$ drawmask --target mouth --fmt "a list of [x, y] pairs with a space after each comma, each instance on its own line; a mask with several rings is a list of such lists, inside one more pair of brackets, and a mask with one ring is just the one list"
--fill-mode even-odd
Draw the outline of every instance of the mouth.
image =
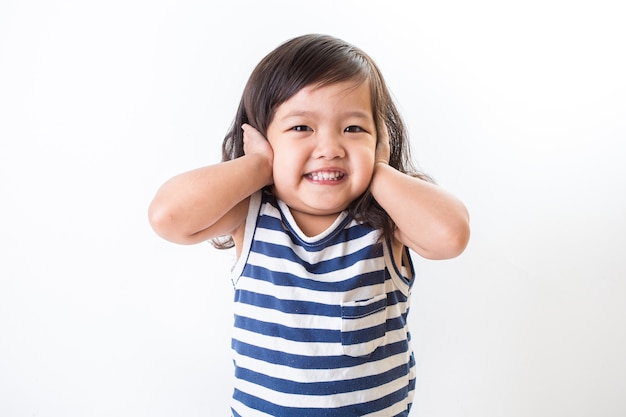
[[313, 181], [322, 181], [327, 182], [325, 181], [333, 182], [342, 180], [346, 175], [345, 173], [338, 171], [316, 171], [304, 175], [309, 179]]

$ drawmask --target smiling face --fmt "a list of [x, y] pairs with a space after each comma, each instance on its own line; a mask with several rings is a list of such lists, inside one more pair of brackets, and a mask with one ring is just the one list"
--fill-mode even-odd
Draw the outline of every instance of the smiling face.
[[368, 188], [373, 172], [376, 144], [376, 126], [372, 112], [369, 86], [367, 82], [356, 85], [352, 82], [340, 82], [323, 86], [307, 86], [279, 106], [267, 130], [267, 137], [274, 151], [273, 184], [274, 193], [289, 206], [296, 221], [303, 231], [320, 232], [335, 219], [337, 215]]

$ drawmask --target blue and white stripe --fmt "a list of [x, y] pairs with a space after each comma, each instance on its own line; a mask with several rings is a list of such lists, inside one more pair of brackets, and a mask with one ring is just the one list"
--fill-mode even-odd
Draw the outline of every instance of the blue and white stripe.
[[408, 252], [401, 267], [394, 264], [388, 245], [379, 241], [380, 232], [356, 222], [343, 213], [325, 233], [309, 239], [300, 231], [286, 206], [266, 190], [251, 197], [242, 252], [233, 272], [233, 282], [235, 286], [234, 327], [232, 342], [235, 375], [232, 411], [234, 416], [252, 417], [259, 416], [407, 416], [414, 390], [414, 363], [409, 343], [407, 320], [413, 267]]

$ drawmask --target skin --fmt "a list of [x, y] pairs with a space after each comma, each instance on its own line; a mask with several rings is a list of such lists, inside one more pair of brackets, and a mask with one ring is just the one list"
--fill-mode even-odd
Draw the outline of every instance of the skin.
[[251, 140], [259, 140], [258, 146], [271, 145], [261, 151], [268, 157], [273, 157], [273, 192], [290, 207], [295, 220], [305, 234], [313, 236], [325, 231], [336, 218], [338, 214], [367, 189], [372, 178], [376, 151], [376, 125], [371, 114], [369, 88], [366, 83], [356, 87], [350, 83], [340, 83], [321, 88], [313, 86], [305, 87], [278, 108], [267, 132], [268, 141], [264, 141], [257, 135], [251, 136]]
[[232, 235], [238, 256], [241, 249], [250, 195], [267, 185], [272, 185], [274, 193], [288, 205], [297, 224], [306, 235], [314, 236], [327, 229], [342, 211], [369, 187], [374, 197], [397, 225], [393, 246], [394, 258], [399, 259], [403, 246], [407, 246], [423, 257], [430, 259], [443, 259], [455, 257], [465, 249], [469, 238], [469, 220], [466, 208], [458, 199], [437, 186], [399, 172], [389, 165], [389, 140], [385, 128], [381, 137], [377, 137], [368, 84], [342, 82], [321, 87], [309, 85], [280, 105], [267, 130], [267, 139], [249, 125], [244, 125], [244, 156], [233, 160], [201, 168], [181, 174], [167, 181], [158, 191], [149, 208], [149, 219], [154, 230], [165, 239], [182, 244], [198, 243], [218, 236]]

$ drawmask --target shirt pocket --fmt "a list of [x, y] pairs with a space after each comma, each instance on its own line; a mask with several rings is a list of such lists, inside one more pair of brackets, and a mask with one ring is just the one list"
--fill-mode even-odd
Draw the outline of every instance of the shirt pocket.
[[356, 357], [370, 355], [383, 341], [386, 331], [386, 316], [387, 298], [386, 294], [381, 294], [365, 300], [351, 301], [344, 301], [341, 308], [342, 318], [342, 344], [344, 353], [349, 356]]

